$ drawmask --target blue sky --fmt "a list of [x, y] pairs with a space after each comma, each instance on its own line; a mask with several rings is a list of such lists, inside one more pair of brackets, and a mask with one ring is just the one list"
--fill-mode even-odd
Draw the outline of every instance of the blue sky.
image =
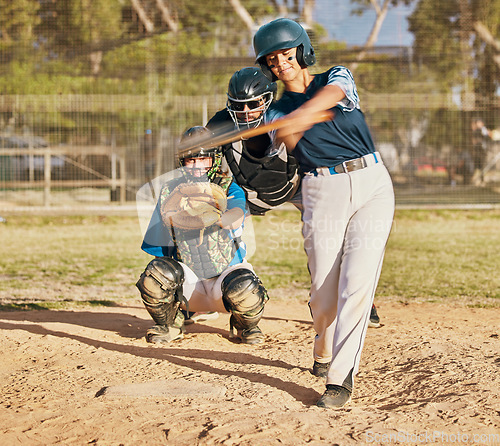
[[[331, 38], [345, 42], [349, 45], [360, 45], [364, 44], [374, 23], [375, 17], [375, 13], [372, 9], [366, 12], [361, 16], [354, 16], [349, 13], [353, 7], [349, 0], [316, 0], [316, 4], [313, 18], [327, 29]], [[413, 7], [399, 6], [397, 8], [391, 7], [382, 26], [376, 45], [381, 46], [393, 45], [410, 46], [413, 41], [413, 35], [408, 32], [408, 23], [406, 19], [412, 12]]]

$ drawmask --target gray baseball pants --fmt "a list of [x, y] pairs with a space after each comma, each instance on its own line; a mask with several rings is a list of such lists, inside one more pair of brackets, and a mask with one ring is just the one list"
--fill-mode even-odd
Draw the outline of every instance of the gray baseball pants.
[[303, 227], [304, 246], [307, 256], [311, 279], [310, 299], [309, 303], [316, 335], [314, 345], [314, 360], [323, 363], [331, 362], [326, 383], [341, 385], [352, 370], [354, 376], [358, 369], [373, 299], [381, 271], [386, 244], [391, 230], [394, 212], [394, 195], [391, 177], [382, 162], [348, 173], [317, 175], [307, 174], [302, 181]]

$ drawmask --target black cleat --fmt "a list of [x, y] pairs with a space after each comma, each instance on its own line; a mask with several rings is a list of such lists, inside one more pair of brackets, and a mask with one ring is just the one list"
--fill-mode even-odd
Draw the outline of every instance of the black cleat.
[[258, 326], [255, 326], [254, 328], [242, 330], [240, 334], [241, 342], [245, 344], [257, 344], [261, 343], [265, 340], [265, 336], [261, 330]]
[[312, 370], [312, 374], [317, 377], [324, 378], [328, 377], [327, 376], [330, 365], [330, 362], [326, 363], [322, 363], [315, 361], [314, 362]]
[[162, 325], [156, 325], [147, 330], [146, 336], [146, 341], [149, 343], [165, 344], [175, 340], [182, 339], [184, 330], [183, 326], [179, 327], [169, 327]]
[[369, 328], [377, 328], [381, 327], [380, 320], [375, 305], [372, 305], [371, 311], [370, 313], [370, 317], [368, 325]]
[[336, 385], [327, 384], [325, 393], [321, 397], [316, 404], [318, 407], [327, 408], [341, 408], [347, 404], [350, 401], [352, 392], [348, 389], [342, 386]]

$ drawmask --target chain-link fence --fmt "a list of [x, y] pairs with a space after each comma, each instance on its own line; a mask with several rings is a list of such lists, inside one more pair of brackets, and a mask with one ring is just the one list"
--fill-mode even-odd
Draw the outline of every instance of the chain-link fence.
[[[225, 105], [227, 84], [234, 71], [254, 64], [250, 31], [243, 32], [241, 21], [230, 6], [219, 6], [219, 17], [195, 17], [196, 11], [188, 11], [190, 2], [113, 1], [105, 2], [24, 0], [9, 8], [0, 23], [0, 89], [0, 210], [39, 206], [123, 205], [134, 200], [136, 191], [147, 181], [175, 167], [175, 149], [179, 136], [187, 127], [203, 124]], [[494, 205], [500, 203], [500, 121], [498, 29], [460, 9], [455, 15], [457, 24], [447, 36], [433, 37], [436, 30], [427, 25], [433, 18], [419, 19], [429, 1], [415, 1], [412, 26], [416, 41], [410, 46], [353, 48], [329, 38], [317, 25], [309, 27], [318, 60], [312, 71], [317, 73], [339, 63], [353, 70], [364, 111], [379, 150], [393, 177], [398, 205]], [[242, 2], [256, 17], [258, 9], [253, 2]], [[171, 6], [171, 22], [158, 5]], [[478, 30], [478, 21], [487, 29], [492, 40]], [[435, 21], [444, 16], [450, 11], [435, 11]], [[260, 23], [275, 18], [261, 13]], [[338, 0], [326, 12], [334, 16]], [[69, 6], [81, 5], [77, 15]], [[87, 17], [83, 12], [86, 4], [91, 9]], [[482, 0], [482, 9], [493, 2]]]

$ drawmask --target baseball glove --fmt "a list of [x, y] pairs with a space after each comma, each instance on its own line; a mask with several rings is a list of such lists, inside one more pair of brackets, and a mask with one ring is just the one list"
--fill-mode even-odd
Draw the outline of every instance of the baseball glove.
[[227, 197], [225, 191], [219, 186], [213, 183], [207, 182], [201, 182], [197, 183], [183, 183], [179, 185], [169, 194], [161, 205], [161, 213], [164, 223], [177, 228], [190, 230], [195, 229], [203, 229], [214, 224], [227, 209]]

